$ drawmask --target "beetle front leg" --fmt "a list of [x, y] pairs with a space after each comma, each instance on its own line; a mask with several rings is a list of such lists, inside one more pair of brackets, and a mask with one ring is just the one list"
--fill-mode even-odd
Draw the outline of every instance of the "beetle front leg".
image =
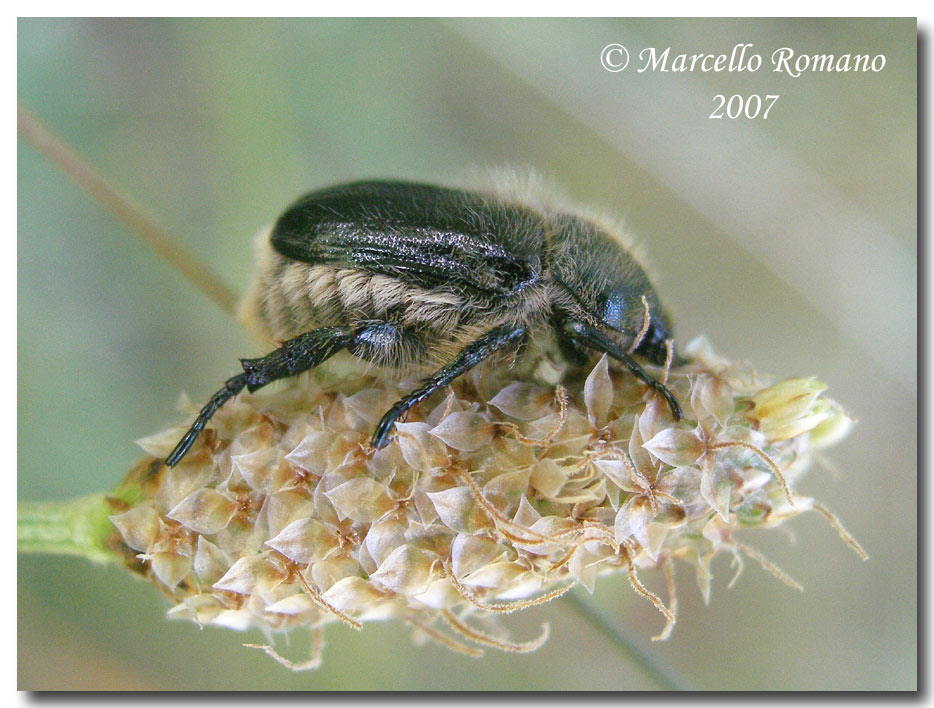
[[388, 435], [394, 423], [412, 407], [447, 385], [496, 352], [512, 347], [519, 348], [526, 335], [525, 327], [504, 326], [490, 331], [464, 348], [457, 357], [440, 369], [426, 381], [423, 386], [409, 394], [393, 405], [381, 420], [373, 436], [371, 444], [377, 450], [389, 443]]
[[659, 381], [649, 376], [635, 360], [625, 351], [600, 331], [584, 323], [575, 321], [568, 321], [562, 324], [562, 333], [578, 345], [587, 347], [606, 354], [624, 364], [634, 376], [661, 394], [667, 402], [675, 420], [683, 420], [683, 413], [680, 405], [668, 388]]

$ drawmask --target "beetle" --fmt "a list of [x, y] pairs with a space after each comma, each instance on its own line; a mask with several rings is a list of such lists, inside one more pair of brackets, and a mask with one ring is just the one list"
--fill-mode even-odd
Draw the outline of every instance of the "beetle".
[[167, 466], [177, 465], [219, 407], [246, 388], [250, 393], [274, 381], [308, 371], [344, 349], [360, 359], [396, 373], [428, 375], [421, 386], [395, 403], [384, 415], [371, 438], [372, 447], [380, 449], [389, 443], [392, 426], [412, 407], [484, 361], [497, 356], [525, 357], [530, 350], [559, 356], [572, 366], [584, 366], [596, 351], [620, 362], [636, 377], [664, 397], [675, 419], [682, 419], [681, 406], [666, 386], [643, 371], [634, 354], [660, 366], [665, 362], [671, 338], [669, 322], [646, 271], [620, 242], [598, 224], [569, 212], [493, 192], [471, 191], [403, 181], [360, 181], [315, 191], [300, 198], [277, 220], [265, 245], [252, 299], [255, 320], [282, 346], [261, 358], [240, 360], [243, 372], [227, 380], [202, 409], [192, 425], [166, 459]]

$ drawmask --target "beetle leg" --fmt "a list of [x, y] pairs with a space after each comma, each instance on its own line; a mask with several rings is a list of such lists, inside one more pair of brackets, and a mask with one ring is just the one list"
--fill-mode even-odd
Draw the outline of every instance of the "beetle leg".
[[294, 376], [318, 365], [335, 354], [351, 345], [360, 332], [349, 326], [341, 326], [316, 329], [284, 342], [280, 348], [261, 358], [240, 360], [246, 377], [246, 388], [252, 392], [278, 379]]
[[276, 380], [296, 375], [316, 366], [354, 342], [355, 338], [366, 331], [367, 327], [355, 329], [346, 326], [316, 329], [284, 342], [280, 348], [261, 358], [240, 360], [244, 372], [229, 379], [219, 391], [215, 393], [201, 411], [189, 430], [166, 459], [166, 465], [171, 467], [177, 464], [192, 446], [198, 435], [218, 409], [228, 400], [246, 388], [252, 392]]
[[684, 418], [680, 405], [668, 388], [660, 382], [648, 375], [633, 358], [599, 330], [579, 321], [570, 320], [563, 323], [561, 331], [576, 344], [587, 347], [606, 354], [624, 364], [634, 376], [654, 389], [665, 398], [675, 419], [680, 420]]
[[172, 467], [179, 462], [192, 445], [199, 434], [219, 407], [232, 397], [239, 393], [246, 385], [247, 379], [246, 374], [240, 374], [227, 380], [222, 388], [212, 396], [208, 403], [203, 407], [195, 421], [164, 462], [167, 466]]
[[441, 368], [420, 387], [394, 404], [381, 420], [372, 438], [372, 446], [378, 450], [389, 443], [389, 431], [398, 419], [412, 407], [447, 385], [496, 352], [507, 348], [520, 346], [526, 334], [525, 327], [503, 326], [488, 332], [468, 345], [450, 362]]

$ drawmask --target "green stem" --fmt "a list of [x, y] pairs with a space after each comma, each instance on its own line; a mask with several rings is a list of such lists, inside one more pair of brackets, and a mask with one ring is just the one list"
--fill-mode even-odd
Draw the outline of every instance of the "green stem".
[[671, 669], [657, 652], [649, 652], [639, 647], [640, 642], [631, 637], [616, 619], [606, 614], [595, 605], [593, 601], [580, 593], [572, 591], [562, 598], [563, 603], [572, 607], [612, 642], [664, 690], [669, 691], [681, 691], [692, 690], [691, 685], [675, 671]]
[[98, 563], [118, 562], [119, 556], [106, 546], [106, 538], [115, 531], [108, 518], [113, 511], [104, 494], [95, 494], [71, 500], [56, 502], [23, 502], [18, 505], [17, 526], [18, 552], [23, 553], [37, 553], [59, 555], [76, 555]]

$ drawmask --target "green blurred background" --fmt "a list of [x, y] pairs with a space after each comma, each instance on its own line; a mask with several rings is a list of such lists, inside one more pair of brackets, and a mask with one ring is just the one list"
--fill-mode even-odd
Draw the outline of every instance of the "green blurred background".
[[[18, 97], [148, 212], [242, 291], [251, 273], [251, 238], [296, 196], [310, 188], [373, 175], [455, 183], [474, 166], [534, 167], [578, 200], [616, 211], [639, 236], [683, 342], [704, 332], [720, 352], [781, 376], [818, 374], [860, 422], [852, 435], [829, 454], [840, 475], [816, 468], [797, 486], [834, 509], [872, 556], [863, 564], [817, 514], [796, 519], [786, 529], [743, 536], [806, 587], [800, 595], [751, 563], [730, 591], [730, 558], [718, 557], [710, 606], [700, 599], [690, 567], [679, 567], [680, 619], [669, 642], [651, 644], [664, 619], [621, 578], [507, 619], [519, 639], [533, 637], [542, 621], [552, 622], [552, 640], [535, 655], [516, 656], [490, 651], [477, 661], [432, 645], [416, 647], [402, 623], [329, 628], [323, 669], [295, 676], [242, 643], [263, 638], [166, 620], [162, 596], [120, 571], [72, 559], [20, 557], [18, 568], [18, 676], [21, 689], [652, 689], [660, 684], [626, 649], [627, 643], [686, 686], [704, 689], [913, 689], [916, 685], [917, 600], [916, 31], [915, 20], [20, 20], [18, 24]], [[18, 493], [20, 500], [54, 500], [110, 489], [141, 454], [132, 442], [178, 420], [175, 405], [180, 391], [200, 400], [236, 369], [236, 357], [259, 353], [246, 334], [67, 178], [20, 140], [18, 159]], [[785, 45], [801, 53], [882, 53], [887, 61], [882, 73], [781, 75], [764, 66], [757, 73], [636, 73], [640, 48], [722, 54], [747, 41], [765, 58]], [[781, 94], [767, 120], [709, 120], [716, 94]], [[599, 66], [600, 50], [611, 41], [627, 46], [634, 61], [624, 73], [609, 73]], [[663, 593], [663, 574], [644, 571], [643, 580]], [[582, 603], [603, 617], [596, 625], [581, 613]], [[296, 636], [292, 656], [301, 656], [306, 641]]]

